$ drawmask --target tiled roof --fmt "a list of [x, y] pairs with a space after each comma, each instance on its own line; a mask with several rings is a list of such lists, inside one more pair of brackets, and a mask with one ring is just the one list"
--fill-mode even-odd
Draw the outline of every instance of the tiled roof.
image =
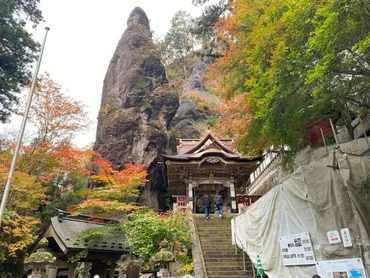
[[127, 253], [130, 251], [124, 244], [125, 238], [123, 234], [119, 235], [109, 235], [105, 236], [101, 242], [96, 242], [89, 246], [88, 244], [88, 240], [78, 239], [79, 235], [83, 233], [92, 229], [99, 229], [104, 228], [105, 224], [99, 224], [88, 222], [81, 220], [69, 218], [59, 218], [56, 216], [52, 218], [51, 217], [50, 234], [57, 237], [56, 241], [63, 244], [65, 248], [60, 248], [65, 252], [63, 249], [69, 250], [84, 249], [88, 247], [90, 251], [108, 251], [117, 253]]
[[226, 159], [240, 161], [251, 161], [255, 160], [259, 161], [261, 158], [255, 158], [245, 157], [238, 152], [233, 145], [233, 140], [227, 139], [218, 139], [212, 132], [208, 131], [201, 139], [181, 139], [178, 148], [178, 155], [162, 155], [164, 161], [171, 160], [182, 161], [199, 160], [207, 156], [220, 156]]

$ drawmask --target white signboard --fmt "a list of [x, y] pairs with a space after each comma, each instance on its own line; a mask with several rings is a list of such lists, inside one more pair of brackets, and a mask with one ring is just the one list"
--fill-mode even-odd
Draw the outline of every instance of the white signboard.
[[284, 265], [309, 265], [316, 264], [312, 245], [309, 233], [308, 232], [304, 233], [298, 234], [282, 237], [280, 237], [280, 247]]
[[341, 239], [338, 231], [336, 230], [332, 231], [327, 232], [327, 236], [328, 238], [329, 244], [333, 244], [340, 243], [341, 241]]
[[181, 276], [181, 278], [194, 278], [194, 276], [187, 274], [188, 275]]
[[341, 233], [344, 247], [351, 247], [352, 245], [351, 237], [350, 236], [350, 232], [348, 228], [343, 228], [345, 229], [341, 229]]
[[363, 264], [361, 258], [355, 258], [351, 259], [332, 260], [324, 261], [317, 261], [316, 264], [319, 277], [320, 276], [323, 278], [365, 278], [365, 272]]

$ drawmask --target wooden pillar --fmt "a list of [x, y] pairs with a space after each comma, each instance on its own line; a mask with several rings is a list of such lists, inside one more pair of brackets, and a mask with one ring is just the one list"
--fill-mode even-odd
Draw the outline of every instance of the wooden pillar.
[[194, 207], [194, 203], [193, 188], [193, 183], [191, 180], [189, 183], [188, 181], [187, 187], [188, 193], [187, 191], [188, 199], [188, 206], [194, 214], [195, 205]]
[[77, 263], [70, 263], [69, 268], [68, 274], [68, 278], [75, 278], [75, 268], [76, 270]]
[[234, 177], [230, 177], [230, 195], [231, 207], [231, 211], [232, 213], [236, 213], [237, 211], [236, 199], [235, 188], [234, 181]]
[[115, 263], [111, 263], [110, 268], [109, 278], [114, 278], [115, 271], [116, 267], [116, 264]]

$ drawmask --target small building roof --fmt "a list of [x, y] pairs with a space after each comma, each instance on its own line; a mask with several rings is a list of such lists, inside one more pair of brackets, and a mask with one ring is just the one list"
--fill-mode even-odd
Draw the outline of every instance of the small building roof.
[[[36, 241], [30, 248], [30, 253], [36, 251], [37, 246], [42, 238], [53, 238], [62, 252], [66, 255], [69, 253], [75, 253], [88, 248], [89, 252], [125, 254], [130, 252], [130, 249], [124, 245], [125, 237], [123, 234], [115, 235], [108, 234], [102, 241], [89, 243], [88, 240], [80, 239], [79, 236], [85, 232], [94, 229], [101, 229], [106, 227], [106, 219], [91, 219], [89, 216], [81, 215], [74, 217], [70, 213], [61, 211], [58, 210], [58, 215], [51, 218], [51, 220], [49, 224]], [[101, 223], [96, 223], [97, 220], [103, 222]]]

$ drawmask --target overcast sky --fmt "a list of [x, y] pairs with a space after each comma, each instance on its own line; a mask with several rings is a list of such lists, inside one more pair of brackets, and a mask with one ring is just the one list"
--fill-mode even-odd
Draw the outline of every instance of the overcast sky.
[[[194, 17], [199, 15], [205, 7], [197, 7], [191, 4], [191, 0], [72, 0], [41, 0], [40, 7], [44, 16], [45, 22], [39, 25], [34, 36], [37, 41], [42, 42], [45, 26], [50, 27], [41, 67], [40, 74], [46, 71], [50, 73], [52, 79], [61, 85], [64, 92], [87, 105], [89, 114], [94, 123], [85, 135], [77, 137], [76, 144], [81, 147], [85, 146], [95, 140], [96, 120], [100, 106], [102, 85], [107, 68], [119, 40], [126, 27], [126, 22], [131, 11], [137, 6], [143, 8], [149, 18], [151, 27], [156, 36], [162, 36], [167, 32], [171, 18], [179, 10], [186, 10]], [[11, 126], [19, 130], [20, 120], [12, 120]]]

